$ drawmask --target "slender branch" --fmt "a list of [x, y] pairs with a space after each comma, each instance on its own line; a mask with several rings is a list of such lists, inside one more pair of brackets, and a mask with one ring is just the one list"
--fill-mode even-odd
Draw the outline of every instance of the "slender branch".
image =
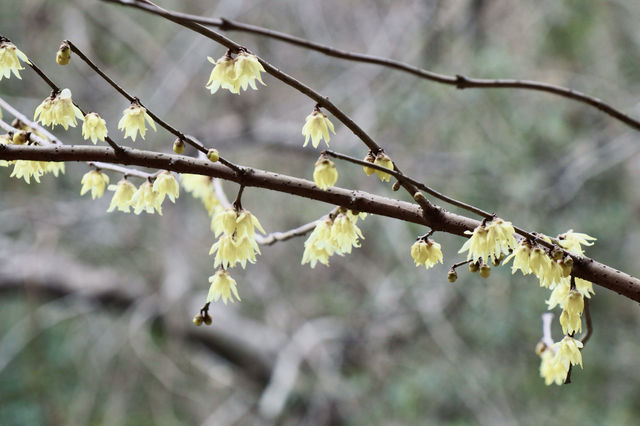
[[[640, 130], [640, 120], [635, 119], [609, 104], [597, 98], [572, 89], [537, 81], [510, 79], [484, 79], [467, 77], [462, 75], [444, 75], [424, 69], [399, 61], [377, 56], [346, 51], [273, 30], [224, 18], [211, 18], [171, 11], [164, 11], [179, 19], [208, 26], [218, 27], [223, 31], [237, 31], [255, 34], [267, 37], [330, 56], [351, 61], [373, 64], [405, 72], [426, 80], [455, 87], [459, 89], [476, 88], [510, 88], [544, 92], [556, 95], [589, 105], [637, 130]], [[152, 5], [133, 0], [102, 0], [109, 2], [135, 7], [153, 13], [158, 13]]]
[[[74, 43], [69, 40], [64, 40], [64, 42], [68, 44], [73, 53], [77, 54], [80, 58], [102, 78], [118, 92], [130, 102], [137, 102], [140, 106], [144, 107], [151, 118], [161, 126], [174, 135], [184, 141], [188, 143], [204, 154], [208, 153], [208, 149], [201, 144], [169, 124], [156, 115], [153, 111], [148, 108], [136, 97], [130, 94], [113, 80], [82, 52]], [[241, 173], [240, 169], [232, 163], [221, 157], [218, 160], [223, 164], [237, 172]]]
[[8, 112], [14, 117], [23, 123], [45, 135], [48, 141], [54, 144], [63, 144], [60, 140], [37, 122], [33, 121], [16, 109], [10, 104], [1, 97], [0, 98], [0, 106]]
[[[358, 211], [381, 215], [427, 226], [440, 231], [463, 236], [465, 231], [474, 229], [481, 223], [476, 220], [440, 209], [440, 214], [436, 216], [425, 215], [421, 208], [411, 203], [379, 196], [361, 191], [334, 187], [322, 191], [312, 181], [242, 166], [245, 173], [241, 176], [223, 165], [189, 157], [126, 148], [123, 152], [117, 153], [108, 147], [88, 146], [38, 146], [6, 145], [0, 144], [0, 159], [11, 160], [19, 159], [41, 161], [97, 161], [154, 168], [183, 173], [199, 174], [232, 181], [246, 186], [264, 188], [316, 200]], [[573, 275], [614, 291], [630, 299], [640, 302], [640, 279], [634, 277], [589, 258], [570, 253], [574, 262]]]
[[322, 218], [310, 222], [299, 227], [282, 232], [274, 232], [267, 235], [263, 237], [263, 236], [256, 235], [256, 242], [261, 245], [272, 245], [277, 242], [286, 241], [290, 239], [298, 237], [303, 236], [314, 230], [317, 224]]

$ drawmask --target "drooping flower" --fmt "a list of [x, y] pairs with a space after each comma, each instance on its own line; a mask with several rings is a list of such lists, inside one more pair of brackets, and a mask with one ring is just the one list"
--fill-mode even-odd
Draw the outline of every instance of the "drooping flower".
[[256, 216], [255, 216], [248, 211], [243, 209], [238, 212], [236, 222], [236, 226], [235, 233], [238, 238], [246, 237], [251, 239], [255, 239], [255, 229], [259, 230], [262, 234], [266, 233]]
[[519, 270], [525, 275], [532, 273], [530, 265], [531, 247], [526, 240], [522, 240], [519, 244], [517, 248], [509, 255], [503, 260], [502, 264], [504, 265], [508, 263], [513, 258], [512, 274], [514, 274]]
[[339, 213], [334, 220], [331, 229], [331, 236], [332, 242], [335, 247], [337, 252], [342, 253], [351, 253], [353, 247], [360, 247], [359, 239], [364, 239], [361, 231], [352, 219], [345, 213]]
[[216, 195], [212, 177], [194, 174], [181, 174], [180, 176], [182, 185], [186, 191], [191, 193], [194, 198], [201, 200], [210, 216], [214, 215], [221, 207], [221, 205]]
[[211, 223], [211, 227], [216, 237], [223, 234], [218, 241], [211, 248], [210, 254], [217, 253], [214, 262], [216, 266], [221, 265], [224, 267], [233, 266], [239, 261], [244, 269], [247, 261], [254, 263], [256, 258], [256, 253], [260, 254], [259, 248], [255, 239], [255, 230], [257, 229], [264, 234], [264, 230], [256, 217], [246, 210], [239, 211], [234, 208], [228, 208], [215, 214]]
[[82, 186], [81, 191], [81, 196], [90, 191], [92, 199], [100, 198], [103, 196], [106, 186], [109, 182], [109, 178], [106, 174], [96, 170], [91, 170], [84, 175], [81, 181]]
[[496, 218], [485, 225], [482, 224], [475, 228], [473, 232], [465, 231], [465, 234], [471, 234], [471, 237], [467, 240], [459, 251], [459, 254], [468, 250], [467, 260], [471, 260], [475, 263], [481, 258], [487, 263], [490, 256], [494, 259], [499, 259], [503, 254], [507, 254], [509, 250], [515, 248], [517, 243], [514, 236], [515, 232], [511, 223], [498, 218]]
[[235, 82], [234, 86], [237, 91], [241, 89], [246, 91], [248, 86], [257, 91], [256, 80], [265, 86], [265, 84], [262, 80], [260, 73], [266, 71], [256, 56], [243, 51], [236, 56], [234, 65], [235, 73]]
[[443, 263], [443, 257], [440, 244], [428, 238], [419, 238], [411, 247], [411, 254], [416, 266], [424, 265], [427, 270], [438, 263]]
[[107, 190], [114, 191], [114, 194], [107, 212], [113, 212], [116, 208], [120, 211], [128, 213], [130, 212], [131, 201], [136, 190], [135, 184], [130, 183], [126, 178], [122, 178], [116, 185], [109, 185]]
[[541, 359], [540, 372], [540, 376], [545, 379], [545, 384], [548, 386], [554, 383], [557, 385], [562, 385], [566, 378], [568, 372], [568, 368], [559, 358], [555, 357], [553, 351], [549, 348], [545, 348], [540, 354]]
[[171, 202], [175, 203], [175, 201], [179, 196], [179, 185], [177, 181], [174, 177], [172, 173], [166, 171], [159, 174], [156, 178], [153, 184], [153, 191], [157, 193], [157, 196], [159, 200], [158, 203], [161, 204], [164, 200], [165, 196], [168, 196]]
[[325, 156], [321, 156], [315, 164], [313, 175], [314, 183], [321, 189], [326, 190], [329, 186], [333, 186], [336, 182], [338, 178], [338, 173], [336, 168], [334, 162]]
[[[394, 170], [394, 166], [393, 162], [390, 157], [383, 152], [379, 152], [375, 158], [374, 164], [384, 167], [391, 170]], [[381, 182], [390, 181], [391, 175], [387, 173], [377, 170], [375, 172]]]
[[582, 358], [580, 350], [583, 346], [583, 343], [570, 336], [565, 336], [562, 341], [558, 342], [553, 345], [553, 349], [555, 350], [555, 357], [567, 367], [567, 371], [569, 365], [579, 365], [583, 368]]
[[[371, 153], [373, 152], [369, 152], [365, 157], [363, 161], [370, 163], [374, 163], [375, 161], [375, 156]], [[373, 168], [365, 166], [363, 166], [363, 170], [368, 177], [377, 171]]]
[[241, 300], [238, 293], [237, 288], [236, 281], [228, 274], [226, 270], [222, 269], [216, 272], [213, 276], [209, 277], [209, 281], [211, 284], [207, 298], [207, 302], [218, 302], [221, 298], [225, 305], [229, 301], [234, 302], [234, 297], [239, 301]]
[[559, 244], [565, 249], [583, 256], [584, 252], [581, 246], [591, 246], [595, 243], [591, 242], [597, 240], [597, 239], [586, 234], [582, 233], [576, 233], [571, 229], [565, 233], [558, 236]]
[[70, 127], [75, 127], [77, 124], [76, 118], [83, 118], [82, 111], [73, 103], [71, 91], [65, 88], [59, 93], [53, 94], [45, 99], [36, 109], [34, 115], [34, 120], [46, 126], [51, 125], [54, 129], [56, 125], [61, 125], [66, 131]]
[[302, 133], [305, 137], [305, 141], [303, 147], [307, 145], [310, 137], [312, 142], [313, 147], [317, 148], [322, 138], [329, 147], [330, 135], [329, 130], [335, 135], [335, 130], [333, 125], [326, 116], [326, 115], [316, 108], [313, 112], [306, 117], [304, 125], [302, 129]]
[[570, 280], [566, 279], [557, 284], [552, 291], [549, 298], [546, 302], [549, 310], [554, 308], [559, 305], [559, 306], [564, 307], [566, 301], [570, 291]]
[[85, 115], [83, 119], [82, 134], [85, 140], [90, 139], [96, 145], [97, 140], [104, 141], [107, 135], [108, 131], [106, 127], [106, 122], [97, 113], [93, 112]]
[[12, 43], [5, 39], [0, 39], [0, 81], [4, 78], [10, 78], [12, 72], [19, 80], [21, 77], [19, 71], [25, 69], [20, 65], [20, 60], [30, 65], [30, 62], [25, 54], [21, 51]]
[[135, 215], [139, 215], [143, 211], [149, 214], [153, 214], [157, 211], [158, 215], [162, 215], [161, 201], [158, 193], [153, 190], [153, 186], [149, 180], [146, 180], [136, 191], [132, 196], [130, 203], [131, 207], [133, 207]]
[[139, 130], [141, 136], [144, 140], [147, 130], [145, 121], [149, 124], [154, 131], [156, 131], [156, 127], [154, 121], [148, 114], [146, 109], [136, 102], [133, 102], [131, 106], [124, 110], [123, 115], [118, 124], [118, 129], [125, 131], [124, 138], [129, 137], [135, 142]]
[[331, 236], [332, 221], [329, 217], [328, 219], [319, 221], [310, 235], [304, 244], [305, 248], [302, 259], [301, 264], [310, 263], [311, 268], [315, 268], [316, 264], [319, 262], [327, 266], [329, 265], [329, 257], [335, 253], [337, 249]]
[[207, 60], [215, 65], [210, 75], [210, 77], [205, 87], [210, 90], [211, 94], [213, 94], [217, 92], [219, 88], [227, 89], [233, 93], [239, 93], [239, 91], [236, 87], [236, 70], [234, 66], [235, 62], [228, 54], [215, 61], [212, 57], [208, 57]]
[[234, 235], [229, 235], [225, 234], [220, 237], [218, 241], [212, 245], [209, 254], [211, 255], [215, 253], [214, 266], [222, 266], [223, 268], [234, 267], [236, 263], [240, 263], [245, 269], [247, 261], [254, 264], [256, 260], [256, 254], [262, 254], [254, 238], [245, 237], [240, 238]]
[[40, 177], [46, 172], [43, 166], [43, 162], [36, 161], [22, 160], [16, 160], [14, 163], [14, 168], [10, 176], [19, 179], [23, 178], [27, 184], [31, 184], [30, 183], [32, 177], [37, 183], [40, 183]]
[[63, 162], [44, 162], [45, 164], [44, 169], [45, 173], [50, 173], [57, 177], [61, 174], [65, 174], [65, 163]]

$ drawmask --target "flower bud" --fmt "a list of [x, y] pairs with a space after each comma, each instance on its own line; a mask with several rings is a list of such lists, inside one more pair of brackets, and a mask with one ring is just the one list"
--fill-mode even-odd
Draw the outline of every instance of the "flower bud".
[[479, 262], [471, 262], [468, 267], [470, 272], [474, 273], [478, 271], [480, 267]]
[[69, 46], [66, 42], [61, 44], [58, 51], [57, 50], [56, 58], [56, 62], [60, 65], [66, 65], [70, 62], [71, 54], [70, 46]]
[[211, 148], [207, 153], [207, 158], [212, 162], [216, 162], [218, 161], [220, 157], [219, 156], [218, 150]]
[[497, 256], [499, 257], [492, 256], [492, 262], [494, 266], [498, 267], [504, 258], [504, 254], [499, 255], [501, 256]]
[[193, 324], [197, 326], [201, 326], [205, 320], [200, 314], [197, 314], [193, 319]]
[[173, 146], [173, 151], [178, 154], [183, 154], [185, 149], [185, 143], [179, 138], [178, 138], [174, 141]]
[[206, 325], [210, 325], [212, 324], [212, 320], [211, 316], [207, 313], [206, 313], [203, 320]]
[[484, 263], [480, 266], [479, 271], [480, 277], [487, 278], [490, 276], [491, 271], [491, 267], [488, 265]]
[[563, 276], [566, 277], [570, 275], [572, 270], [573, 264], [573, 260], [570, 256], [566, 256], [560, 263], [561, 266], [563, 271]]
[[453, 283], [454, 282], [458, 279], [458, 276], [456, 271], [452, 269], [452, 270], [449, 271], [447, 277], [448, 281]]
[[[367, 155], [364, 159], [364, 161], [371, 163], [373, 163], [375, 162], [375, 158], [371, 152], [367, 154]], [[371, 175], [375, 172], [375, 169], [365, 166], [363, 166], [363, 169], [366, 175], [370, 176]]]
[[400, 183], [401, 182], [397, 181], [393, 184], [392, 189], [394, 191], [398, 191], [400, 188]]
[[13, 137], [12, 139], [14, 144], [19, 145], [25, 144], [28, 140], [30, 135], [26, 132], [22, 131], [18, 131], [13, 133]]

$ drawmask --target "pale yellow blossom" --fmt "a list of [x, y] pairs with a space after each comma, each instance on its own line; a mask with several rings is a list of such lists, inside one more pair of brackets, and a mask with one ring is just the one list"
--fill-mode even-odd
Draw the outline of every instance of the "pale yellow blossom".
[[113, 212], [116, 208], [120, 211], [128, 213], [130, 212], [131, 201], [136, 190], [135, 184], [130, 183], [126, 178], [122, 178], [116, 185], [109, 185], [107, 190], [114, 191], [114, 194], [107, 212]]
[[229, 301], [234, 302], [234, 297], [240, 302], [240, 298], [237, 289], [236, 281], [224, 270], [218, 270], [213, 276], [209, 277], [209, 282], [211, 283], [207, 298], [207, 302], [218, 302], [221, 298], [225, 305]]
[[157, 193], [157, 196], [159, 200], [158, 203], [161, 204], [164, 200], [165, 196], [168, 196], [171, 202], [175, 203], [175, 201], [179, 196], [179, 185], [177, 181], [171, 172], [165, 171], [158, 175], [154, 181], [153, 186], [153, 191]]
[[84, 175], [81, 181], [82, 186], [81, 191], [81, 196], [90, 191], [92, 199], [100, 198], [103, 196], [106, 186], [109, 182], [109, 177], [105, 173], [95, 170], [91, 170]]
[[25, 54], [21, 51], [12, 43], [5, 39], [1, 39], [0, 46], [0, 81], [4, 78], [10, 78], [12, 72], [19, 80], [21, 77], [19, 71], [24, 69], [20, 63], [20, 60], [30, 65], [30, 62]]
[[82, 134], [85, 140], [90, 139], [95, 144], [99, 140], [104, 142], [108, 132], [106, 126], [106, 122], [97, 113], [93, 112], [85, 115], [83, 119]]
[[315, 184], [321, 189], [326, 190], [329, 186], [333, 186], [336, 182], [338, 178], [338, 174], [337, 170], [333, 161], [324, 156], [321, 156], [316, 163], [314, 168], [313, 177]]
[[438, 263], [443, 263], [443, 256], [440, 244], [428, 238], [426, 240], [422, 238], [416, 241], [411, 247], [411, 254], [416, 266], [424, 265], [427, 270]]
[[84, 118], [79, 108], [73, 103], [71, 91], [65, 88], [61, 92], [46, 98], [36, 109], [34, 115], [34, 120], [44, 125], [55, 127], [57, 125], [61, 125], [66, 131], [70, 127], [75, 127], [77, 124], [76, 118]]
[[[374, 164], [394, 171], [394, 166], [393, 162], [390, 157], [383, 152], [379, 152], [375, 158]], [[383, 172], [379, 170], [375, 169], [375, 172], [381, 182], [390, 181], [391, 175], [388, 173]]]
[[306, 117], [304, 125], [302, 129], [302, 135], [305, 136], [305, 141], [303, 147], [307, 145], [310, 138], [312, 142], [313, 147], [317, 148], [322, 138], [329, 147], [330, 135], [330, 131], [335, 134], [335, 130], [333, 125], [326, 115], [318, 109], [314, 109], [314, 111]]
[[135, 101], [132, 105], [123, 111], [123, 115], [118, 124], [118, 129], [125, 131], [124, 138], [130, 137], [134, 142], [136, 139], [138, 131], [144, 140], [147, 130], [145, 122], [149, 124], [154, 131], [156, 131], [156, 127], [154, 122], [147, 112], [147, 110], [136, 102]]
[[160, 215], [162, 215], [161, 201], [158, 193], [152, 189], [153, 187], [149, 180], [146, 180], [136, 191], [132, 196], [131, 201], [131, 206], [134, 210], [134, 213], [137, 215], [144, 211], [149, 214], [153, 214], [156, 212]]

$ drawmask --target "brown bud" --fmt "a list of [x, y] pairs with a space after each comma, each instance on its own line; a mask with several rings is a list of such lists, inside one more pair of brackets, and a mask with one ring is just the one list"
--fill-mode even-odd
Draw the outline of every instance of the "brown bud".
[[480, 267], [479, 262], [471, 262], [468, 267], [470, 272], [474, 273], [478, 271]]
[[400, 183], [401, 182], [397, 181], [393, 184], [392, 189], [394, 191], [398, 191], [400, 188]]
[[452, 269], [452, 270], [449, 271], [447, 277], [448, 281], [453, 283], [454, 282], [458, 279], [458, 275], [456, 271]]
[[480, 277], [487, 278], [490, 276], [491, 271], [491, 267], [488, 265], [484, 263], [480, 266], [479, 271]]
[[211, 325], [212, 323], [212, 319], [211, 317], [207, 312], [204, 317], [204, 323], [207, 325]]
[[193, 319], [193, 324], [197, 326], [201, 326], [205, 320], [200, 314], [197, 314]]

